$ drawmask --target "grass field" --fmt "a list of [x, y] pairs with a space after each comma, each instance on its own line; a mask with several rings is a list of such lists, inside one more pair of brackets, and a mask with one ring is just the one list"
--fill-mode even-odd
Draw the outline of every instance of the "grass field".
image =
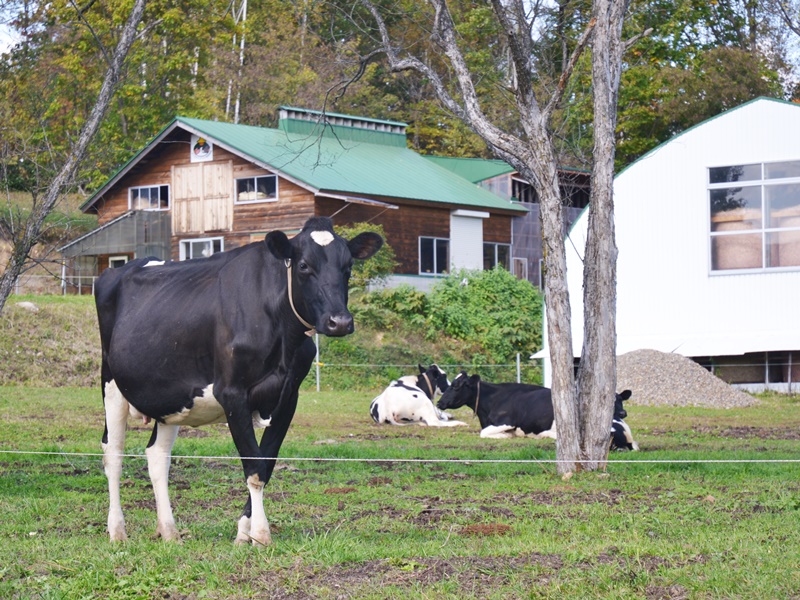
[[[275, 542], [270, 548], [234, 547], [235, 527], [246, 493], [233, 445], [224, 425], [183, 431], [176, 444], [171, 479], [171, 496], [183, 544], [168, 544], [156, 539], [154, 502], [144, 459], [126, 458], [122, 491], [130, 541], [111, 545], [105, 531], [107, 492], [98, 449], [102, 426], [101, 400], [97, 389], [0, 387], [0, 598], [624, 598], [800, 598], [800, 464], [791, 462], [684, 462], [704, 460], [791, 460], [800, 458], [800, 398], [765, 395], [758, 407], [730, 410], [628, 406], [628, 420], [643, 452], [612, 455], [607, 473], [580, 474], [565, 482], [555, 475], [552, 440], [481, 440], [477, 424], [464, 408], [454, 414], [470, 423], [469, 428], [379, 427], [368, 418], [369, 393], [304, 392], [265, 503]], [[141, 456], [150, 431], [131, 421], [126, 451]], [[432, 459], [444, 462], [401, 462], [391, 459]], [[326, 462], [316, 459], [367, 459], [371, 461]]]

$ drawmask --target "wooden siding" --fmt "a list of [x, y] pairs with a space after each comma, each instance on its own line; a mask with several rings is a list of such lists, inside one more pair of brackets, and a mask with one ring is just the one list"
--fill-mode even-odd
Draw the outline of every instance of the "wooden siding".
[[[415, 275], [419, 273], [419, 236], [450, 239], [450, 208], [443, 208], [415, 205], [399, 205], [398, 209], [385, 209], [384, 207], [352, 203], [342, 210], [345, 205], [343, 201], [322, 198], [317, 200], [317, 216], [330, 216], [341, 210], [334, 218], [335, 225], [343, 225], [361, 222], [372, 222], [383, 226], [387, 241], [394, 251], [399, 265], [395, 272], [399, 274]], [[483, 221], [485, 241], [500, 243], [511, 243], [511, 217], [503, 215], [493, 215]], [[397, 199], [381, 198], [388, 203], [398, 205]]]

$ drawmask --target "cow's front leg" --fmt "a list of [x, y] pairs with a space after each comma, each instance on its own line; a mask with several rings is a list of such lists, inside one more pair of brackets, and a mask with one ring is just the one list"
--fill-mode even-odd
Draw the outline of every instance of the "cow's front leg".
[[154, 427], [153, 433], [145, 451], [148, 463], [148, 471], [152, 484], [156, 501], [157, 517], [157, 527], [156, 534], [167, 541], [180, 541], [180, 535], [176, 527], [174, 520], [168, 492], [168, 481], [172, 449], [180, 426], [160, 424], [157, 423]]
[[252, 422], [252, 414], [248, 406], [247, 397], [244, 391], [238, 393], [227, 390], [223, 393], [222, 404], [226, 411], [230, 431], [234, 442], [240, 455], [249, 496], [250, 513], [242, 516], [239, 521], [236, 539], [237, 544], [252, 542], [253, 544], [270, 545], [271, 541], [270, 531], [263, 505], [263, 491], [268, 479], [266, 461], [262, 460], [262, 455], [255, 434]]

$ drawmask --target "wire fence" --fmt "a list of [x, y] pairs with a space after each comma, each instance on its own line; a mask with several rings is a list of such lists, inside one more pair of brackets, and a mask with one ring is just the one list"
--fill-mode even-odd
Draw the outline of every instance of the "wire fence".
[[[480, 459], [458, 458], [406, 458], [384, 457], [375, 458], [359, 457], [248, 457], [248, 460], [255, 460], [289, 462], [352, 463], [388, 463], [466, 464], [596, 464], [600, 462], [619, 464], [800, 464], [800, 459], [631, 459], [609, 459], [605, 461], [576, 459], [570, 460], [540, 458], [524, 459]], [[105, 454], [94, 452], [36, 451], [10, 450], [0, 450], [0, 455], [35, 455], [68, 457], [79, 457], [102, 458]], [[238, 456], [224, 455], [172, 455], [171, 459], [228, 461], [237, 462], [243, 459]], [[146, 460], [148, 456], [144, 454], [116, 453], [117, 457]]]

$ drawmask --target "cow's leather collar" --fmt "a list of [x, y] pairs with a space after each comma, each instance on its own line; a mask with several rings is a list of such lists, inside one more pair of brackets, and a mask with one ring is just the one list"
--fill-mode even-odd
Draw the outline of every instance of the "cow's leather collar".
[[475, 406], [474, 413], [475, 417], [479, 416], [478, 415], [478, 409], [480, 397], [480, 379], [477, 383], [477, 389]]
[[287, 268], [288, 288], [289, 303], [294, 314], [297, 318], [308, 330], [304, 333], [311, 338], [316, 332], [316, 328], [301, 317], [296, 309], [293, 301], [292, 286], [292, 268], [291, 259], [285, 259], [285, 264]]
[[425, 372], [421, 373], [421, 374], [427, 384], [428, 388], [430, 392], [430, 399], [433, 400], [434, 396], [434, 389], [429, 378]]

